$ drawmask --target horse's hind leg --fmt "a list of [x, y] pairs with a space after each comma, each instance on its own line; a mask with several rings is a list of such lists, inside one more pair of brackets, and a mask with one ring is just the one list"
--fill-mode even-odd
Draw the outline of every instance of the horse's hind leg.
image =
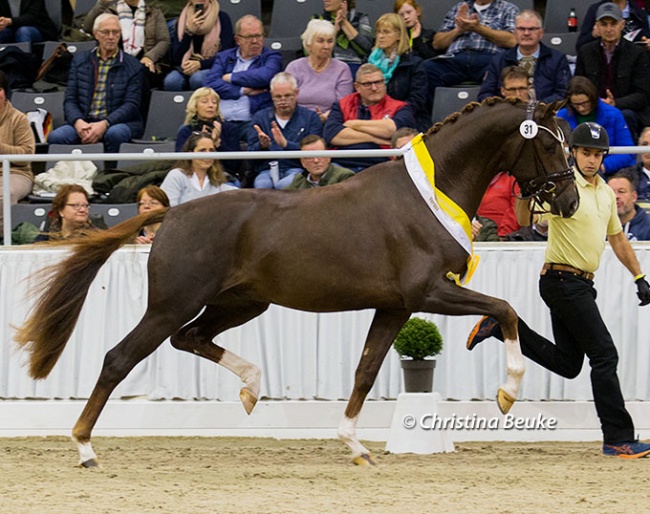
[[116, 346], [106, 354], [101, 372], [94, 389], [73, 429], [72, 438], [76, 442], [80, 457], [80, 465], [84, 467], [92, 467], [97, 465], [97, 459], [90, 442], [92, 430], [108, 399], [115, 388], [129, 373], [135, 366], [154, 351], [172, 333], [178, 328], [178, 319], [170, 321], [168, 313], [157, 316], [151, 315], [148, 311], [137, 326]]
[[375, 463], [369, 451], [361, 444], [356, 435], [356, 426], [360, 411], [367, 395], [374, 383], [379, 370], [398, 332], [410, 316], [409, 312], [401, 310], [378, 310], [373, 319], [355, 375], [354, 387], [343, 418], [338, 429], [338, 436], [349, 446], [353, 453], [353, 462], [358, 465], [371, 465]]
[[434, 289], [435, 297], [428, 298], [426, 305], [422, 310], [427, 312], [450, 315], [469, 315], [473, 314], [486, 315], [495, 319], [499, 322], [504, 338], [506, 357], [507, 380], [497, 391], [497, 403], [500, 410], [504, 415], [508, 412], [516, 400], [525, 370], [525, 365], [519, 342], [517, 325], [518, 317], [515, 311], [506, 301], [458, 286], [445, 279], [441, 287]]
[[268, 308], [268, 304], [250, 304], [225, 307], [221, 306], [209, 305], [199, 317], [181, 329], [171, 337], [171, 344], [177, 349], [189, 352], [208, 359], [223, 366], [238, 376], [246, 385], [240, 390], [240, 400], [249, 415], [256, 404], [259, 397], [261, 374], [259, 367], [249, 362], [236, 354], [217, 345], [212, 342], [216, 335], [228, 329], [242, 324], [260, 315]]

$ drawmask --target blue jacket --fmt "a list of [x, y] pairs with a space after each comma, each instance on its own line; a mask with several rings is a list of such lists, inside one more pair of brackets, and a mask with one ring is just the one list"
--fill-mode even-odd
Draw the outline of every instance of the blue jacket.
[[[610, 146], [634, 146], [631, 134], [626, 124], [625, 119], [619, 109], [611, 106], [599, 99], [596, 109], [596, 118], [594, 121], [604, 127], [609, 137]], [[622, 168], [634, 166], [636, 160], [634, 155], [630, 154], [609, 154], [604, 158], [605, 172], [606, 176], [609, 176]], [[566, 107], [557, 112], [557, 116], [566, 119], [573, 130], [579, 123], [573, 110]]]
[[[253, 115], [247, 139], [248, 145], [248, 151], [264, 151], [260, 146], [258, 134], [252, 125], [258, 125], [262, 131], [271, 138], [270, 151], [296, 151], [300, 150], [300, 141], [309, 134], [322, 135], [322, 123], [319, 116], [315, 112], [297, 105], [295, 112], [281, 131], [287, 140], [287, 145], [284, 149], [272, 139], [271, 122], [276, 120], [273, 106], [258, 112]], [[279, 161], [280, 170], [283, 171], [292, 168], [300, 168], [302, 164], [297, 160], [284, 159]], [[256, 169], [261, 170], [269, 169], [268, 161], [256, 160]]]
[[[534, 84], [537, 100], [547, 103], [564, 98], [571, 75], [570, 68], [565, 54], [540, 43], [539, 57], [534, 72]], [[478, 97], [479, 102], [490, 96], [501, 96], [501, 72], [506, 66], [518, 65], [517, 54], [517, 46], [496, 54], [488, 66], [484, 78]]]
[[623, 226], [623, 230], [630, 241], [650, 241], [650, 217], [644, 209], [637, 205], [635, 205], [636, 214], [631, 221]]
[[[107, 94], [106, 100], [108, 113], [107, 120], [110, 125], [125, 124], [129, 126], [132, 138], [142, 137], [144, 125], [141, 113], [141, 99], [143, 87], [143, 67], [137, 59], [119, 50], [115, 60], [108, 72], [106, 88]], [[79, 118], [89, 122], [88, 117], [95, 88], [98, 60], [95, 49], [75, 55], [71, 65], [65, 95], [64, 106], [65, 118], [68, 124], [73, 125]]]
[[635, 166], [624, 169], [620, 172], [625, 173], [634, 178], [637, 191], [638, 199], [639, 201], [648, 202], [650, 201], [650, 181], [647, 175], [643, 171], [643, 163], [639, 161]]
[[[218, 53], [210, 71], [206, 77], [204, 85], [213, 88], [219, 95], [222, 100], [238, 100], [241, 96], [241, 88], [246, 87], [260, 89], [268, 89], [270, 82], [274, 75], [282, 70], [282, 55], [276, 51], [263, 48], [261, 55], [254, 59], [247, 71], [232, 73], [237, 61], [238, 46]], [[252, 115], [262, 109], [272, 106], [270, 92], [250, 96], [250, 111]], [[221, 76], [232, 72], [230, 84], [223, 80]]]

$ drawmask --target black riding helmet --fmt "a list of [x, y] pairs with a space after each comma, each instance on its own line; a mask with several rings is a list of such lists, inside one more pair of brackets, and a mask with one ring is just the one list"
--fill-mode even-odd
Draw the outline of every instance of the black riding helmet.
[[609, 138], [605, 129], [597, 123], [591, 122], [586, 122], [577, 126], [575, 130], [572, 132], [570, 140], [570, 148], [572, 149], [576, 147], [591, 148], [598, 149], [608, 153], [609, 149]]

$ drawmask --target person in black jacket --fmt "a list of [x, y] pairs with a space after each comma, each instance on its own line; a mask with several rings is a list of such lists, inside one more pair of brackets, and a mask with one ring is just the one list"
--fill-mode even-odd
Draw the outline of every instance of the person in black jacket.
[[396, 0], [394, 6], [394, 13], [399, 14], [405, 22], [409, 36], [409, 42], [412, 53], [424, 59], [428, 59], [434, 57], [440, 53], [433, 48], [433, 41], [436, 31], [422, 27], [420, 20], [422, 15], [422, 11], [421, 7], [416, 0]]
[[596, 16], [596, 23], [599, 28], [600, 38], [582, 47], [578, 53], [575, 76], [585, 76], [595, 84], [600, 98], [605, 102], [621, 110], [626, 120], [628, 127], [635, 139], [643, 127], [650, 125], [650, 59], [647, 52], [643, 46], [634, 44], [622, 36], [625, 23], [621, 10], [615, 3], [603, 3], [598, 9]]
[[[628, 7], [628, 15], [625, 19], [624, 35], [629, 35], [631, 41], [643, 41], [650, 38], [650, 29], [647, 12], [634, 1], [630, 2], [627, 0], [615, 0], [614, 2], [623, 12], [626, 6]], [[598, 9], [602, 4], [609, 3], [609, 0], [599, 0], [588, 7], [580, 27], [580, 33], [576, 45], [577, 51], [586, 44], [595, 40], [600, 36], [596, 24], [596, 13]]]
[[48, 14], [43, 0], [21, 0], [18, 6], [8, 0], [0, 0], [0, 43], [25, 42], [41, 42], [49, 40], [57, 41], [58, 37], [58, 29]]

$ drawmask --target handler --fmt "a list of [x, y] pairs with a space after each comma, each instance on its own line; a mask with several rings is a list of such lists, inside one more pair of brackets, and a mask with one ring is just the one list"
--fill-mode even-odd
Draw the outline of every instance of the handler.
[[[574, 378], [581, 372], [585, 354], [589, 358], [593, 397], [603, 433], [603, 454], [625, 458], [640, 458], [650, 454], [650, 445], [636, 440], [633, 422], [625, 406], [617, 374], [618, 354], [611, 336], [598, 310], [593, 279], [598, 268], [607, 237], [617, 258], [634, 275], [641, 306], [650, 303], [650, 287], [619, 221], [615, 197], [611, 189], [597, 173], [609, 148], [609, 139], [604, 129], [596, 123], [588, 122], [577, 126], [570, 139], [571, 153], [575, 160], [574, 172], [580, 195], [580, 205], [573, 217], [565, 218], [548, 213], [532, 215], [529, 200], [518, 200], [516, 205], [518, 222], [525, 226], [545, 220], [549, 220], [549, 238], [539, 284], [540, 294], [551, 311], [551, 315], [555, 344], [533, 331], [520, 318], [518, 325], [520, 341], [523, 354], [540, 365], [566, 378]], [[466, 346], [470, 351], [479, 343], [489, 337], [503, 338], [498, 322], [492, 318], [484, 317], [472, 330]]]

